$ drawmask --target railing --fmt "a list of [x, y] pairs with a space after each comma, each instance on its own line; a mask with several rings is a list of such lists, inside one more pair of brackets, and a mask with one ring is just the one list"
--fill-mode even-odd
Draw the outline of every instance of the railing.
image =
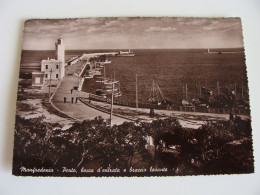
[[78, 90], [79, 91], [81, 91], [83, 84], [85, 79], [83, 78], [81, 78], [79, 83]]

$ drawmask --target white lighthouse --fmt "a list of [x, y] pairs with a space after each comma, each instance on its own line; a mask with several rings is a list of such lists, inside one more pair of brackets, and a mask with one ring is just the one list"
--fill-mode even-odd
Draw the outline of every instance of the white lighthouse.
[[55, 44], [56, 48], [56, 58], [59, 62], [60, 69], [59, 67], [60, 75], [60, 79], [63, 79], [64, 78], [65, 70], [65, 48], [63, 40], [60, 37]]
[[65, 74], [65, 48], [63, 40], [60, 37], [55, 44], [56, 48], [56, 59], [45, 59], [41, 61], [41, 71], [39, 72], [32, 72], [32, 86], [43, 86], [46, 80], [61, 80], [64, 78]]
[[41, 72], [44, 72], [45, 76], [44, 77], [45, 80], [53, 79], [51, 80], [61, 80], [64, 78], [65, 74], [65, 49], [63, 41], [60, 37], [55, 44], [56, 54], [56, 59], [45, 59], [41, 61]]

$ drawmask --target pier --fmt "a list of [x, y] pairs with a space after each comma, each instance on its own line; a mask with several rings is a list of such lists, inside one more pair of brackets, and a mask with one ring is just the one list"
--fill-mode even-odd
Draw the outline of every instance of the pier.
[[[81, 121], [88, 119], [93, 119], [98, 116], [102, 116], [105, 119], [109, 119], [110, 115], [89, 106], [87, 106], [80, 101], [75, 102], [78, 97], [85, 98], [89, 98], [89, 94], [78, 90], [80, 85], [78, 85], [82, 82], [82, 78], [78, 76], [79, 71], [83, 73], [85, 66], [81, 66], [83, 65], [82, 61], [78, 61], [78, 62], [71, 66], [72, 67], [67, 67], [66, 74], [64, 78], [61, 82], [57, 89], [54, 93], [52, 97], [51, 102], [55, 107], [59, 111], [64, 114], [65, 114], [73, 119]], [[113, 124], [120, 124], [127, 120], [113, 115]], [[82, 54], [81, 58], [86, 60], [92, 57], [100, 55], [104, 55], [104, 52], [99, 54]], [[64, 103], [64, 99], [66, 99], [66, 103]], [[110, 52], [105, 54], [111, 54]], [[73, 102], [71, 101], [73, 97]]]

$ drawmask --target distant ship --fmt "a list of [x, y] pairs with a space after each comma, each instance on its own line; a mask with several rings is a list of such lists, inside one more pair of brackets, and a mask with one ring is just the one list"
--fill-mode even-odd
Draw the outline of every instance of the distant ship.
[[130, 48], [129, 51], [125, 52], [120, 51], [116, 53], [116, 56], [123, 57], [132, 57], [136, 55], [131, 51], [130, 52]]
[[[208, 49], [206, 53], [211, 54], [217, 54], [230, 53], [244, 53], [244, 51], [210, 51], [210, 49]], [[216, 48], [215, 50], [217, 50]]]

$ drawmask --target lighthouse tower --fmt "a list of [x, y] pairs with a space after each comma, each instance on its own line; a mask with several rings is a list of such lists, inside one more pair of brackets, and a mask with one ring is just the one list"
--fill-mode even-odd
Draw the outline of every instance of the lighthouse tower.
[[65, 74], [65, 48], [63, 40], [60, 37], [55, 44], [56, 48], [56, 59], [58, 60], [59, 64], [59, 69], [60, 79], [63, 79]]

